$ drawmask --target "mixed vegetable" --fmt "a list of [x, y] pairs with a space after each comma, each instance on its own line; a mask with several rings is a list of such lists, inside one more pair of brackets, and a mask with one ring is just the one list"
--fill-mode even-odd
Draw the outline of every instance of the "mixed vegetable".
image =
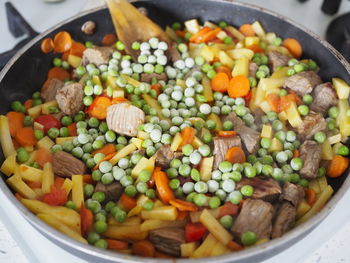
[[280, 237], [293, 227], [309, 219], [323, 207], [334, 191], [326, 179], [342, 176], [349, 164], [349, 149], [344, 143], [350, 134], [350, 110], [348, 102], [350, 87], [341, 79], [333, 78], [331, 83], [323, 83], [317, 73], [319, 66], [314, 60], [302, 58], [302, 47], [296, 38], [282, 39], [272, 32], [266, 33], [259, 21], [236, 28], [223, 21], [216, 24], [207, 21], [201, 26], [195, 18], [183, 24], [176, 22], [165, 29], [170, 42], [153, 37], [146, 42], [133, 42], [131, 48], [139, 54], [135, 62], [125, 51], [125, 45], [112, 34], [105, 35], [100, 46], [88, 41], [84, 44], [74, 41], [68, 32], [59, 32], [54, 37], [43, 40], [41, 48], [44, 53], [55, 52], [53, 64], [41, 89], [25, 102], [13, 101], [10, 112], [0, 117], [0, 141], [6, 159], [0, 169], [19, 201], [42, 220], [58, 230], [77, 240], [100, 248], [147, 257], [174, 257], [195, 258], [221, 255], [236, 251]]

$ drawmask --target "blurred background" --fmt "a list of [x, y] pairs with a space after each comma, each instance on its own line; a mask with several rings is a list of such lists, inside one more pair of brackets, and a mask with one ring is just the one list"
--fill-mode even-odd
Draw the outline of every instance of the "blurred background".
[[[328, 40], [350, 58], [350, 15], [343, 15], [350, 12], [350, 1], [345, 0], [239, 0], [266, 8], [288, 17], [311, 30], [323, 38]], [[348, 206], [350, 199], [349, 192], [327, 219], [306, 238], [288, 250], [264, 263], [295, 262], [315, 262], [319, 263], [338, 262], [350, 262], [350, 251], [348, 247], [350, 240], [350, 224], [348, 220], [350, 213]], [[3, 199], [2, 206], [7, 213], [0, 213], [0, 262], [62, 262], [62, 261], [78, 263], [82, 261], [70, 255], [50, 242], [40, 235], [15, 211]], [[28, 36], [23, 35], [16, 37], [10, 32], [5, 7], [5, 2], [11, 2], [36, 32], [40, 33], [80, 12], [103, 5], [105, 0], [0, 0], [0, 31], [1, 35], [0, 48], [0, 53], [10, 50], [18, 43]], [[295, 255], [303, 260], [296, 261]]]

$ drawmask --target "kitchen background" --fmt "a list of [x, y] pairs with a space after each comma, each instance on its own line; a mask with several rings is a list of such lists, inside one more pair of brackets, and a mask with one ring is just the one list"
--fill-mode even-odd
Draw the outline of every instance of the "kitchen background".
[[[350, 190], [326, 220], [304, 239], [280, 254], [263, 263], [298, 262], [309, 263], [313, 262], [322, 263], [350, 262], [350, 223], [348, 219], [350, 215], [349, 202], [350, 204]], [[83, 261], [69, 254], [42, 236], [25, 221], [0, 192], [0, 262], [10, 263], [43, 262], [73, 262], [78, 263]], [[63, 1], [49, 0], [0, 0], [0, 53], [10, 49], [23, 38], [14, 38], [9, 31], [5, 11], [5, 2], [9, 1], [13, 3], [18, 10], [37, 32], [41, 32], [70, 17], [80, 12], [103, 4], [104, 0], [67, 0]], [[264, 7], [288, 17], [310, 29], [325, 39], [327, 27], [333, 19], [345, 13], [350, 11], [350, 1], [342, 0], [339, 10], [335, 15], [326, 15], [321, 9], [323, 1], [319, 0], [241, 0], [241, 1]], [[330, 0], [334, 4], [337, 0]], [[350, 28], [350, 24], [346, 25]]]

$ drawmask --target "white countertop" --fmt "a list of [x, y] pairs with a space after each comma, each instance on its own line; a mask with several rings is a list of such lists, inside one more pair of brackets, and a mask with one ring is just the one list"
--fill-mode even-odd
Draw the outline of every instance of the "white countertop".
[[[350, 251], [349, 247], [350, 239], [350, 211], [349, 207], [350, 199], [350, 190], [339, 203], [333, 212], [311, 234], [282, 253], [264, 262], [265, 263], [290, 263], [294, 262], [315, 263], [327, 263], [350, 262]], [[66, 252], [41, 235], [23, 219], [1, 192], [0, 193], [0, 241], [0, 262], [11, 263], [41, 262], [52, 263], [72, 262], [79, 263], [84, 261]], [[104, 0], [67, 0], [58, 4], [48, 4], [38, 0], [11, 0], [36, 31], [40, 32], [73, 15], [82, 10], [101, 4]], [[296, 0], [241, 0], [247, 2], [263, 6], [287, 16], [311, 29], [320, 36], [324, 36], [326, 27], [333, 18], [320, 12], [321, 0], [311, 0], [301, 6]], [[8, 31], [3, 6], [6, 0], [0, 0], [0, 29], [1, 35], [0, 52], [10, 49], [18, 40], [14, 39]], [[343, 0], [339, 14], [350, 11], [350, 1]], [[303, 18], [302, 22], [299, 17]]]

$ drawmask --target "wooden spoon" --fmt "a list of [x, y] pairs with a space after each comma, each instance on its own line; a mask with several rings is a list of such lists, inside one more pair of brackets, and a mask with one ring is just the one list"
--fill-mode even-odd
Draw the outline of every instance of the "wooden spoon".
[[149, 41], [148, 40], [153, 37], [156, 37], [163, 41], [166, 41], [170, 46], [171, 42], [169, 38], [159, 25], [156, 24], [143, 14], [136, 8], [126, 0], [106, 0], [112, 19], [119, 40], [123, 42], [125, 46], [127, 53], [131, 55], [136, 60], [139, 52], [131, 48], [132, 43], [136, 41], [141, 42]]

